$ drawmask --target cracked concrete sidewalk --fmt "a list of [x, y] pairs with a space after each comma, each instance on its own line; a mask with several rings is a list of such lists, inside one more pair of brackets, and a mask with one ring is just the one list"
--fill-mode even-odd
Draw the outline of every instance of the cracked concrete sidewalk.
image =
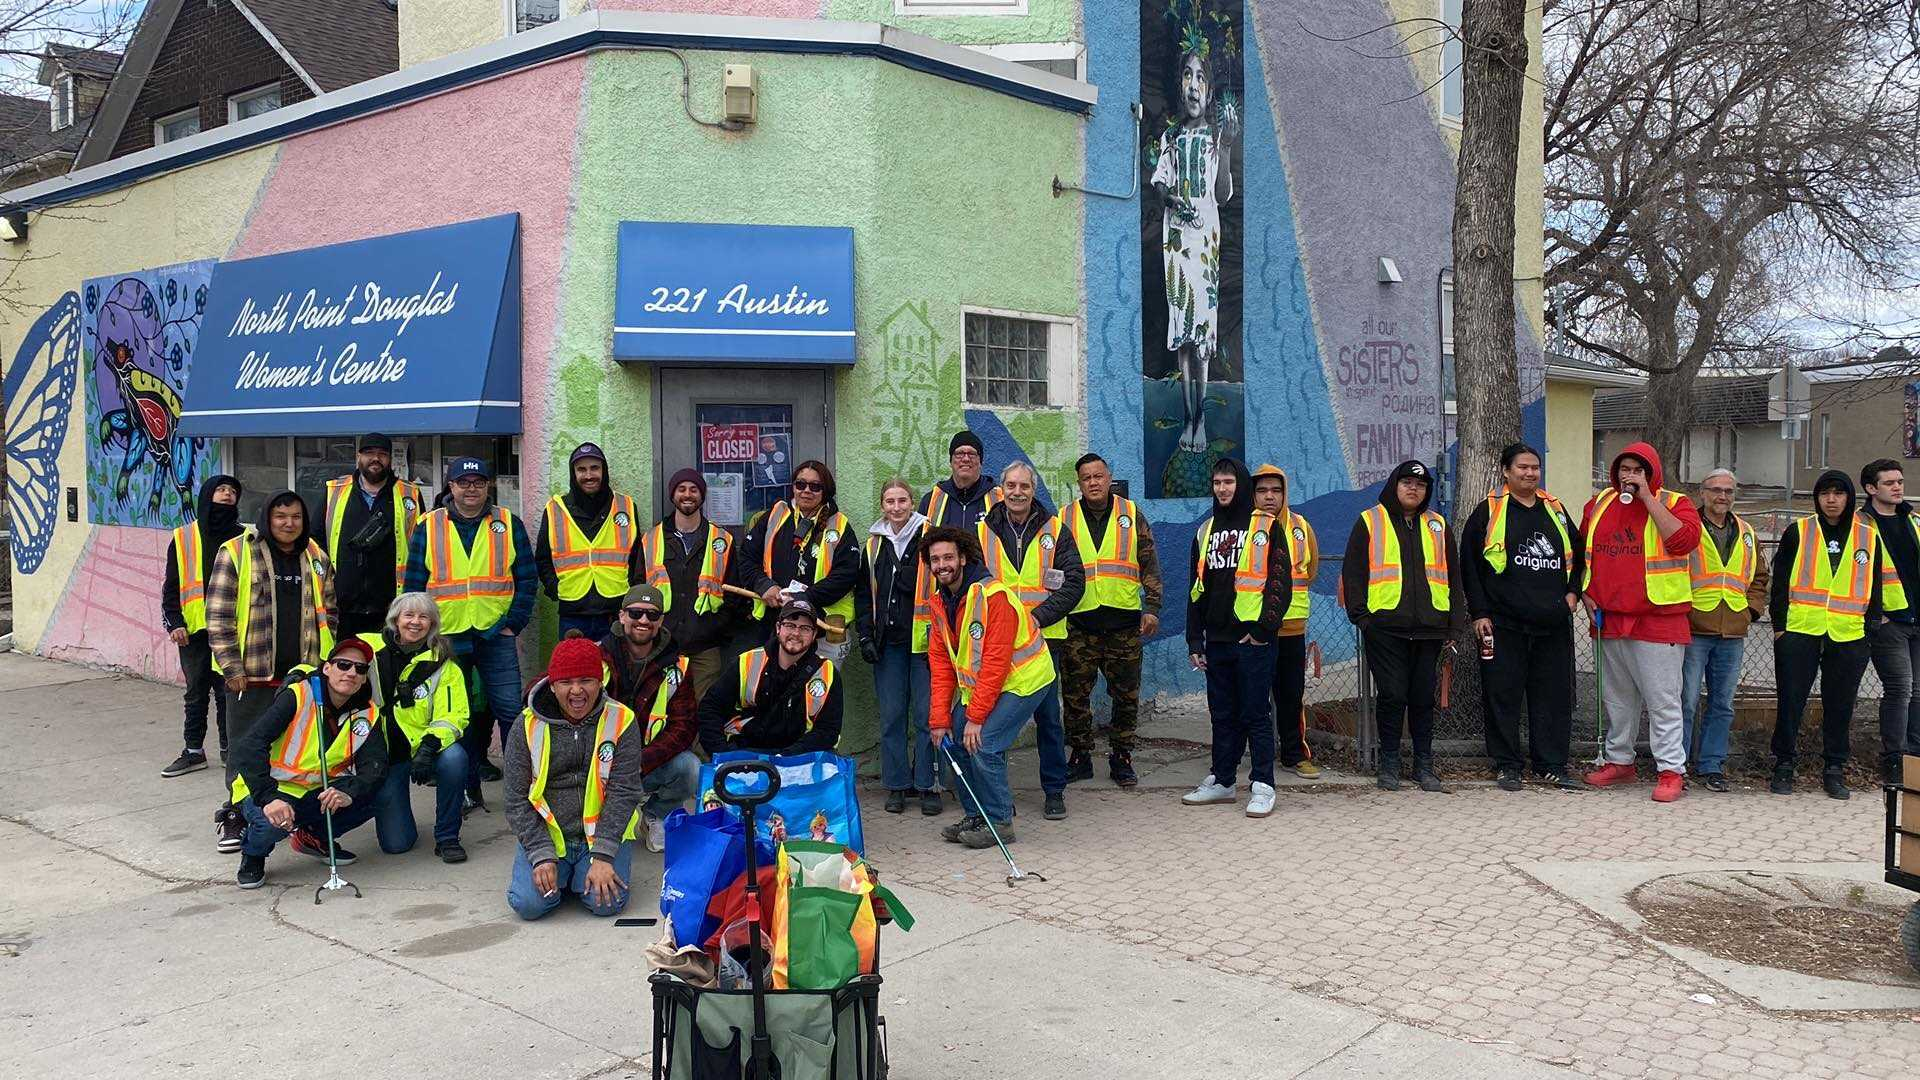
[[[552, 1078], [649, 1075], [650, 1011], [642, 949], [656, 931], [618, 928], [569, 908], [536, 925], [514, 919], [503, 900], [511, 843], [498, 812], [467, 820], [468, 864], [444, 867], [424, 847], [402, 856], [380, 855], [369, 826], [346, 838], [363, 858], [343, 872], [367, 894], [311, 902], [325, 867], [281, 850], [269, 861], [267, 889], [242, 893], [232, 883], [237, 857], [215, 853], [209, 814], [220, 798], [217, 768], [167, 781], [157, 771], [178, 749], [178, 691], [10, 653], [0, 657], [0, 881], [0, 1057], [6, 1076], [142, 1078], [190, 1070], [209, 1076], [261, 1070], [405, 1074], [418, 1080], [483, 1075]], [[921, 921], [914, 933], [882, 932], [883, 999], [894, 1077], [1082, 1078], [1198, 1076], [1228, 1070], [1282, 1077], [1547, 1077], [1561, 1070], [1264, 982], [1082, 931], [1062, 929], [924, 888], [900, 888]], [[630, 915], [652, 914], [660, 861], [641, 852]], [[429, 793], [415, 788], [416, 816], [430, 822]], [[869, 854], [884, 869], [891, 853], [879, 843]]]

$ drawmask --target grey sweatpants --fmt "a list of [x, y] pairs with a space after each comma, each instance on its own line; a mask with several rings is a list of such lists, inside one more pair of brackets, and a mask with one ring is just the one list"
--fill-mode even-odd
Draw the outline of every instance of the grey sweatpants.
[[1647, 714], [1650, 746], [1660, 771], [1685, 772], [1684, 714], [1680, 701], [1686, 646], [1615, 638], [1600, 640], [1602, 698], [1608, 725], [1604, 757], [1609, 764], [1632, 764], [1636, 758], [1636, 744], [1642, 710]]

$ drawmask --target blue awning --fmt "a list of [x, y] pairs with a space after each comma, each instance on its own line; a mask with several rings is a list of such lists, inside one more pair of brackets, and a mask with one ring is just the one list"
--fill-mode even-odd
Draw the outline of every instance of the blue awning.
[[743, 225], [629, 221], [620, 223], [614, 337], [614, 358], [631, 361], [695, 360], [760, 364], [851, 364], [855, 362], [853, 231], [844, 227]]
[[508, 215], [216, 265], [178, 432], [190, 436], [334, 435], [376, 430], [392, 434], [512, 434], [520, 432], [521, 316], [517, 214]]

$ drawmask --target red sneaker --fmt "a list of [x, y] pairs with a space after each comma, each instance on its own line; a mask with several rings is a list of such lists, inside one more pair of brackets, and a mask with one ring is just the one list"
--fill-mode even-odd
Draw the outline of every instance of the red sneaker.
[[1660, 771], [1652, 797], [1653, 801], [1665, 803], [1676, 801], [1684, 794], [1684, 777], [1679, 771]]
[[1618, 764], [1608, 763], [1588, 773], [1585, 778], [1586, 784], [1597, 787], [1606, 787], [1636, 782], [1637, 778], [1636, 767], [1631, 764]]

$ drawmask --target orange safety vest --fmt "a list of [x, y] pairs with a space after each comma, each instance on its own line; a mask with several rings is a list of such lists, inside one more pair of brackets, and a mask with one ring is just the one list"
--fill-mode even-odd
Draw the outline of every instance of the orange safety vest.
[[426, 517], [427, 594], [439, 607], [444, 635], [493, 626], [510, 609], [516, 589], [512, 569], [515, 554], [510, 511], [495, 505], [476, 530], [473, 549], [462, 544], [448, 508], [437, 509]]
[[1092, 541], [1081, 500], [1072, 500], [1061, 512], [1063, 527], [1075, 540], [1086, 572], [1086, 584], [1082, 597], [1072, 612], [1076, 614], [1105, 606], [1121, 610], [1141, 610], [1142, 602], [1139, 589], [1141, 572], [1138, 560], [1138, 530], [1144, 523], [1139, 521], [1137, 507], [1125, 497], [1110, 496], [1109, 527], [1099, 544]]
[[[1234, 616], [1242, 622], [1257, 622], [1262, 614], [1263, 596], [1270, 569], [1269, 533], [1276, 519], [1267, 512], [1254, 510], [1239, 551], [1234, 582]], [[1205, 590], [1204, 577], [1213, 521], [1209, 515], [1198, 529], [1197, 557], [1189, 599], [1197, 603]]]
[[[1367, 611], [1377, 612], [1395, 609], [1402, 598], [1405, 578], [1404, 553], [1384, 505], [1376, 504], [1360, 515], [1368, 534], [1368, 576]], [[1420, 514], [1423, 571], [1434, 611], [1445, 612], [1450, 609], [1450, 578], [1446, 555], [1445, 522], [1439, 513], [1428, 510]]]
[[616, 492], [611, 499], [608, 514], [597, 536], [588, 538], [568, 511], [562, 496], [555, 495], [546, 504], [545, 523], [557, 588], [557, 599], [571, 601], [582, 599], [590, 592], [605, 598], [620, 599], [630, 586], [628, 560], [638, 532], [632, 498]]
[[1746, 592], [1755, 575], [1758, 562], [1756, 535], [1752, 527], [1736, 515], [1730, 515], [1737, 526], [1737, 538], [1732, 563], [1723, 563], [1716, 544], [1703, 532], [1701, 542], [1688, 559], [1693, 608], [1704, 613], [1724, 604], [1731, 611], [1739, 612], [1748, 610]]
[[[915, 585], [913, 599], [911, 639], [911, 652], [926, 653], [930, 633], [932, 578], [917, 550], [914, 559]], [[876, 611], [882, 606], [882, 599], [879, 595], [874, 567], [880, 553], [880, 545], [891, 541], [884, 537], [870, 534], [866, 546], [869, 594]], [[920, 535], [922, 539], [933, 526], [929, 520], [920, 527]], [[896, 567], [896, 575], [904, 571], [905, 567]]]
[[1817, 515], [1803, 518], [1792, 527], [1798, 530], [1798, 549], [1791, 570], [1786, 631], [1825, 637], [1840, 643], [1864, 638], [1865, 615], [1870, 605], [1876, 552], [1882, 581], [1897, 580], [1897, 572], [1867, 515], [1856, 512], [1838, 568], [1831, 568]]
[[[377, 726], [373, 709], [365, 706], [345, 715], [331, 745], [326, 746], [323, 767], [321, 745], [324, 735], [322, 702], [325, 691], [322, 676], [314, 675], [289, 684], [285, 689], [294, 695], [295, 713], [287, 728], [270, 745], [269, 772], [277, 787], [301, 797], [327, 782], [352, 771], [357, 754]], [[230, 790], [236, 804], [250, 795], [243, 778], [236, 776]]]
[[[582, 829], [585, 842], [591, 848], [604, 803], [606, 788], [618, 743], [636, 721], [634, 711], [619, 702], [603, 696], [602, 711], [595, 730], [593, 765], [586, 773], [582, 807]], [[527, 797], [529, 803], [546, 823], [558, 857], [567, 857], [564, 832], [544, 797], [549, 773], [549, 725], [529, 708], [523, 712], [522, 722], [532, 768], [532, 776]], [[622, 835], [623, 841], [634, 839], [640, 811], [636, 808]]]
[[942, 634], [943, 642], [955, 672], [959, 700], [963, 705], [969, 703], [977, 682], [982, 657], [989, 598], [996, 593], [1004, 594], [1019, 621], [1014, 638], [1009, 670], [1002, 687], [1004, 691], [1026, 696], [1038, 693], [1054, 682], [1056, 673], [1047, 644], [1030, 612], [1009, 585], [996, 579], [972, 583], [963, 594], [958, 633]]
[[[1689, 602], [1692, 590], [1689, 569], [1690, 556], [1668, 556], [1656, 525], [1649, 514], [1643, 529], [1643, 552], [1646, 593], [1649, 601], [1656, 605], [1669, 605]], [[1586, 552], [1593, 552], [1595, 533], [1605, 510], [1617, 500], [1619, 491], [1608, 487], [1594, 502], [1583, 535]], [[1663, 488], [1659, 493], [1671, 511], [1683, 501], [1682, 497]], [[1590, 587], [1595, 560], [1590, 557], [1586, 561], [1582, 591]]]
[[[1030, 613], [1051, 595], [1044, 583], [1047, 573], [1053, 569], [1060, 542], [1061, 522], [1057, 516], [1050, 516], [1029, 545], [1026, 554], [1039, 550], [1039, 558], [1033, 563], [1016, 563], [1012, 551], [984, 519], [975, 526], [985, 564], [997, 578], [1011, 587]], [[1058, 640], [1067, 637], [1067, 624], [1064, 618], [1041, 630], [1043, 637]]]
[[[727, 578], [734, 540], [731, 532], [709, 521], [697, 583], [693, 611], [698, 615], [710, 614], [720, 609], [726, 599], [723, 586]], [[646, 582], [660, 590], [667, 611], [672, 611], [673, 595], [671, 576], [664, 564], [665, 529], [663, 521], [649, 531], [641, 541], [643, 568]]]
[[[728, 735], [738, 735], [744, 728], [747, 721], [746, 712], [756, 705], [759, 686], [769, 661], [769, 653], [763, 647], [741, 654], [737, 660], [739, 686], [735, 713], [724, 726]], [[805, 688], [804, 731], [811, 732], [825, 707], [837, 674], [832, 660], [822, 659], [820, 666], [809, 679]]]
[[[850, 525], [844, 513], [836, 511], [833, 516], [817, 522], [809, 542], [818, 545], [814, 568], [813, 582], [818, 583], [828, 576], [838, 545], [846, 538]], [[768, 510], [765, 520], [761, 556], [763, 573], [770, 579], [773, 575], [775, 543], [778, 532], [796, 516], [792, 507], [783, 499]], [[827, 606], [823, 614], [841, 616], [844, 625], [850, 625], [853, 615], [853, 595], [852, 591]], [[755, 600], [753, 618], [757, 620], [765, 617], [767, 610], [764, 601]]]
[[179, 589], [179, 603], [185, 628], [190, 635], [206, 629], [206, 581], [202, 565], [202, 541], [197, 522], [188, 522], [173, 530], [172, 536]]

